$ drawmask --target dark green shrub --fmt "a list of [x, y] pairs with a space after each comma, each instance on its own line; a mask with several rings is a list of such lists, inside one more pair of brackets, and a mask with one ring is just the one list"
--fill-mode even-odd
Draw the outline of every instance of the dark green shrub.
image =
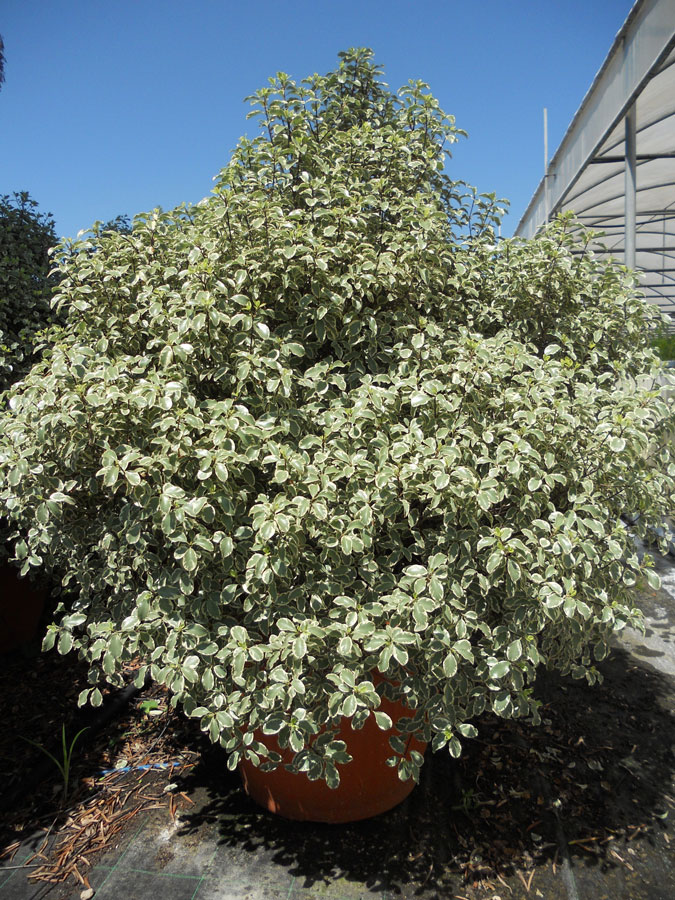
[[55, 320], [50, 306], [50, 296], [57, 282], [49, 275], [51, 265], [49, 251], [57, 242], [51, 215], [38, 212], [38, 204], [25, 192], [0, 197], [0, 392], [6, 390], [9, 385], [23, 377], [35, 360], [41, 333]]

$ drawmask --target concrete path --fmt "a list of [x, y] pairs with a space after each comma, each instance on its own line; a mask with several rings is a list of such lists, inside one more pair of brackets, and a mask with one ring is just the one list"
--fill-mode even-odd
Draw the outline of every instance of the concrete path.
[[[620, 644], [631, 652], [636, 659], [647, 662], [665, 675], [675, 678], [675, 556], [670, 554], [666, 557], [655, 556], [655, 568], [661, 579], [662, 585], [660, 591], [645, 591], [640, 597], [640, 605], [645, 617], [646, 631], [645, 636], [629, 628], [621, 635]], [[646, 549], [640, 542], [639, 548], [642, 553]]]

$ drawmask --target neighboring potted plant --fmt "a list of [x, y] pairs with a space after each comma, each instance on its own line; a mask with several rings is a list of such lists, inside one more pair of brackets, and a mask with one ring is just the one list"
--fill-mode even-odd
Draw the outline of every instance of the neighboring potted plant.
[[[0, 406], [4, 405], [4, 395], [10, 386], [24, 376], [38, 358], [45, 343], [45, 332], [56, 320], [50, 306], [50, 298], [56, 283], [50, 272], [49, 249], [57, 243], [52, 216], [38, 212], [38, 205], [26, 191], [0, 197]], [[19, 577], [16, 566], [7, 561], [10, 551], [5, 542], [5, 520], [0, 511], [0, 652], [12, 650], [31, 639], [36, 632], [47, 596], [44, 585]]]
[[[648, 557], [640, 561], [619, 517], [625, 508], [640, 513], [639, 531], [672, 505], [675, 480], [667, 438], [673, 417], [656, 392], [636, 388], [630, 379], [660, 366], [649, 345], [649, 326], [660, 315], [637, 296], [630, 273], [583, 252], [569, 219], [557, 221], [532, 241], [497, 241], [493, 230], [501, 212], [494, 195], [477, 195], [444, 174], [445, 150], [460, 134], [421, 82], [390, 94], [367, 49], [342, 53], [338, 70], [297, 84], [282, 74], [253, 98], [263, 135], [240, 143], [210, 198], [194, 206], [135, 217], [131, 234], [101, 233], [61, 245], [60, 304], [68, 322], [52, 353], [14, 389], [0, 428], [0, 496], [9, 511], [23, 569], [48, 563], [80, 597], [51, 625], [44, 646], [77, 651], [91, 662], [91, 684], [79, 701], [100, 704], [99, 679], [119, 685], [125, 661], [141, 655], [140, 684], [148, 671], [229, 755], [228, 766], [274, 773], [281, 760], [299, 784], [347, 780], [350, 734], [382, 732], [393, 771], [411, 786], [418, 777], [424, 743], [457, 755], [481, 713], [538, 718], [532, 682], [540, 664], [594, 680], [612, 632], [639, 620], [631, 589], [643, 576], [656, 585]], [[310, 817], [334, 820], [330, 809]], [[371, 814], [367, 803], [351, 817]]]
[[47, 597], [47, 590], [43, 575], [32, 578], [20, 576], [16, 565], [8, 561], [9, 552], [6, 546], [0, 544], [0, 653], [13, 651], [30, 641], [35, 637], [43, 614]]

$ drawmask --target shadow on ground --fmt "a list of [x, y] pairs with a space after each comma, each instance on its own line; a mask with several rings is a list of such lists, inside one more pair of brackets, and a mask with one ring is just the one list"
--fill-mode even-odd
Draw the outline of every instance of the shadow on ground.
[[[466, 742], [462, 759], [453, 761], [445, 752], [428, 755], [420, 785], [400, 807], [375, 819], [343, 827], [289, 822], [260, 811], [243, 795], [238, 777], [227, 772], [224, 757], [215, 747], [183, 785], [198, 802], [194, 812], [183, 816], [180, 834], [188, 836], [208, 830], [238, 855], [262, 854], [294, 876], [303, 887], [319, 891], [339, 879], [363, 885], [370, 891], [430, 897], [459, 888], [497, 887], [507, 882], [525, 887], [545, 869], [555, 877], [569, 850], [574, 869], [605, 888], [596, 897], [604, 896], [608, 875], [618, 869], [624, 883], [633, 878], [645, 884], [652, 878], [662, 886], [673, 879], [666, 829], [668, 811], [674, 804], [669, 792], [675, 770], [675, 723], [672, 679], [634, 661], [625, 651], [617, 650], [600, 667], [604, 684], [592, 686], [544, 672], [535, 688], [543, 704], [541, 726], [486, 717], [479, 723], [479, 738]], [[671, 894], [635, 890], [625, 896], [663, 898]], [[558, 873], [555, 890], [538, 896], [564, 896]]]

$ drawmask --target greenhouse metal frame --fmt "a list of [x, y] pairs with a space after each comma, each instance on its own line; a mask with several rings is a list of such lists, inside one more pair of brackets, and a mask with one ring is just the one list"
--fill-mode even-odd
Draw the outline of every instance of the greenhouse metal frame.
[[675, 0], [638, 0], [629, 14], [546, 171], [515, 232], [518, 236], [531, 237], [554, 215], [572, 210], [581, 225], [604, 234], [592, 247], [598, 252], [612, 254], [640, 272], [640, 283], [646, 297], [675, 320]]

